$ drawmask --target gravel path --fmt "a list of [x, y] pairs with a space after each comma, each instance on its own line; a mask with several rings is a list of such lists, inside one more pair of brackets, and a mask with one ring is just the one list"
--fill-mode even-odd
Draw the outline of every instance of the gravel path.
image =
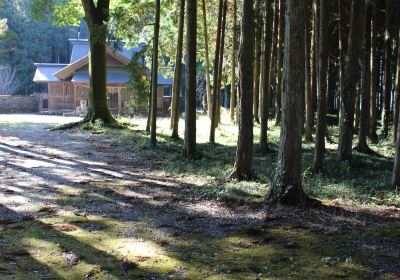
[[12, 217], [11, 213], [0, 213], [0, 219], [12, 221], [32, 216], [47, 206], [60, 211], [70, 211], [84, 215], [102, 216], [129, 222], [145, 217], [151, 218], [154, 229], [164, 228], [167, 233], [172, 234], [192, 232], [200, 232], [216, 236], [223, 235], [231, 229], [236, 231], [238, 226], [247, 227], [260, 222], [261, 213], [241, 212], [230, 209], [217, 202], [205, 201], [194, 201], [184, 196], [184, 188], [187, 184], [177, 181], [155, 164], [138, 156], [133, 147], [118, 144], [110, 137], [80, 130], [64, 132], [55, 132], [47, 129], [52, 126], [78, 120], [78, 119], [55, 116], [17, 115], [0, 115], [0, 194], [0, 203], [20, 217]]

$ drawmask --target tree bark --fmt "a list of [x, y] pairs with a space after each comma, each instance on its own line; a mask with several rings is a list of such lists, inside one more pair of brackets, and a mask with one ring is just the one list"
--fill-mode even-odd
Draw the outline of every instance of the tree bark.
[[314, 173], [319, 173], [323, 171], [324, 165], [325, 146], [326, 124], [326, 114], [327, 108], [326, 104], [328, 60], [329, 36], [329, 8], [328, 3], [324, 0], [319, 0], [320, 17], [319, 18], [319, 34], [318, 63], [318, 89], [317, 94], [318, 98], [317, 121], [317, 128], [315, 149], [314, 168]]
[[209, 56], [208, 39], [208, 32], [206, 6], [206, 1], [202, 0], [202, 13], [204, 34], [205, 54], [205, 70], [206, 80], [207, 100], [207, 105], [208, 115], [211, 120], [212, 110], [212, 94], [210, 76], [209, 70], [210, 68]]
[[243, 1], [242, 7], [241, 34], [239, 53], [239, 128], [238, 143], [234, 167], [231, 177], [241, 180], [247, 180], [251, 179], [252, 175], [253, 141], [253, 109], [252, 105], [253, 101], [253, 65], [254, 43], [254, 19], [253, 0]]
[[304, 23], [306, 14], [307, 4], [305, 0], [286, 0], [286, 17], [285, 42], [282, 105], [281, 133], [277, 169], [273, 180], [273, 184], [268, 196], [268, 201], [275, 203], [286, 204], [296, 206], [302, 206], [306, 205], [308, 199], [303, 190], [302, 183], [302, 177], [301, 136], [302, 132], [301, 111], [301, 96], [304, 95], [305, 87], [304, 83], [305, 79], [305, 75], [304, 71], [305, 65], [304, 46], [305, 42], [304, 33]]
[[271, 88], [269, 83], [270, 71], [270, 62], [271, 54], [270, 56], [272, 45], [273, 13], [272, 0], [266, 0], [265, 6], [264, 27], [264, 31], [262, 61], [262, 65], [261, 92], [261, 114], [260, 137], [260, 146], [261, 144], [260, 153], [265, 155], [271, 151], [268, 144], [268, 126], [269, 112], [271, 96]]
[[310, 51], [310, 92], [307, 92], [306, 120], [305, 140], [309, 142], [312, 141], [312, 135], [314, 127], [314, 101], [316, 96], [317, 88], [316, 70], [317, 70], [316, 64], [317, 44], [317, 29], [318, 18], [317, 13], [318, 0], [312, 0], [312, 31]]
[[154, 27], [153, 50], [153, 57], [152, 80], [152, 109], [151, 111], [152, 115], [151, 119], [150, 142], [151, 147], [155, 147], [157, 143], [156, 136], [156, 129], [157, 107], [157, 89], [158, 67], [158, 55], [159, 39], [160, 17], [160, 0], [155, 0], [155, 20]]
[[311, 41], [310, 30], [312, 25], [310, 24], [312, 20], [311, 19], [313, 14], [312, 9], [312, 1], [308, 1], [307, 17], [305, 23], [305, 56], [306, 60], [305, 67], [306, 78], [305, 103], [305, 142], [312, 142], [312, 121], [309, 119], [313, 118], [313, 101], [312, 94], [311, 69]]
[[[394, 112], [393, 121], [393, 142], [396, 142], [398, 137], [397, 136], [399, 118], [400, 92], [400, 45], [399, 43], [400, 41], [399, 39], [397, 48], [398, 48], [397, 55], [396, 79], [395, 86]], [[399, 32], [399, 38], [400, 40], [400, 30]]]
[[280, 1], [275, 3], [275, 9], [279, 9], [279, 12], [277, 12], [277, 19], [275, 19], [275, 25], [277, 29], [277, 50], [276, 48], [277, 56], [276, 79], [276, 119], [275, 123], [277, 126], [280, 122], [281, 116], [281, 110], [282, 80], [282, 75], [283, 53], [283, 43], [284, 21], [284, 9], [283, 0], [274, 0], [276, 1]]
[[183, 42], [184, 29], [185, 7], [185, 0], [180, 0], [180, 14], [179, 23], [178, 38], [176, 56], [174, 77], [173, 90], [171, 112], [171, 116], [172, 138], [179, 139], [179, 130], [178, 132], [179, 124], [179, 107], [180, 99], [181, 77], [182, 56]]
[[187, 60], [187, 84], [185, 100], [185, 125], [184, 148], [184, 155], [189, 158], [195, 158], [196, 154], [196, 60], [197, 38], [197, 21], [192, 19], [197, 19], [197, 1], [187, 1], [187, 17], [186, 21], [187, 33], [187, 48], [186, 52], [188, 57]]
[[369, 4], [366, 8], [366, 12], [367, 16], [365, 24], [366, 28], [362, 35], [361, 62], [360, 97], [361, 104], [360, 113], [360, 120], [358, 138], [358, 142], [354, 150], [365, 153], [371, 153], [371, 150], [368, 146], [367, 141], [369, 121], [370, 101], [370, 77], [371, 53], [370, 55], [371, 47], [371, 8]]
[[377, 8], [377, 4], [375, 0], [373, 0], [371, 20], [371, 61], [370, 84], [371, 82], [370, 88], [371, 92], [370, 99], [370, 115], [369, 136], [372, 143], [378, 143], [377, 128], [377, 68], [378, 70], [377, 61]]
[[217, 108], [216, 117], [216, 127], [221, 121], [221, 89], [222, 77], [224, 68], [223, 67], [224, 55], [225, 47], [224, 49], [225, 43], [226, 24], [227, 14], [227, 10], [228, 0], [224, 0], [223, 13], [221, 29], [221, 40], [220, 44], [221, 44], [219, 49], [220, 51], [218, 67], [219, 67], [218, 74], [217, 89], [218, 87], [217, 95], [217, 99], [216, 103], [217, 105], [216, 110]]
[[235, 108], [236, 86], [236, 63], [237, 41], [237, 0], [233, 0], [233, 28], [232, 49], [232, 56], [231, 61], [232, 59], [231, 80], [231, 84], [230, 105], [230, 118], [232, 123], [234, 123], [235, 119]]
[[254, 78], [253, 89], [253, 109], [254, 121], [258, 123], [260, 122], [259, 115], [259, 100], [260, 94], [259, 90], [260, 80], [260, 72], [261, 66], [260, 62], [261, 54], [262, 40], [261, 42], [262, 34], [262, 20], [260, 10], [261, 0], [256, 0], [255, 9], [255, 41], [254, 64], [254, 73], [253, 80]]
[[359, 74], [358, 62], [361, 45], [361, 35], [365, 26], [365, 0], [352, 0], [350, 31], [348, 47], [348, 51], [346, 55], [345, 79], [347, 83], [344, 87], [343, 97], [341, 101], [340, 128], [339, 138], [338, 157], [340, 161], [350, 162], [352, 157], [352, 145], [354, 130], [354, 120], [355, 98], [357, 87], [357, 81]]
[[219, 67], [220, 55], [221, 37], [222, 21], [224, 4], [224, 0], [219, 0], [219, 9], [218, 16], [217, 31], [216, 46], [214, 62], [214, 70], [213, 85], [212, 94], [211, 119], [209, 143], [215, 143], [215, 132], [217, 124], [217, 95], [220, 89], [217, 88], [219, 73], [218, 75]]
[[106, 57], [107, 23], [109, 20], [109, 0], [99, 0], [96, 6], [92, 0], [82, 0], [86, 20], [90, 34], [89, 43], [89, 96], [88, 113], [85, 120], [93, 123], [99, 118], [105, 125], [116, 123], [109, 109], [107, 101], [106, 74]]
[[390, 101], [392, 85], [391, 66], [391, 34], [390, 30], [391, 28], [390, 23], [391, 25], [390, 16], [390, 7], [389, 0], [386, 0], [385, 28], [386, 34], [384, 44], [384, 54], [385, 58], [384, 67], [384, 72], [383, 95], [383, 101], [382, 124], [382, 128], [381, 135], [385, 138], [387, 138], [389, 130], [390, 112]]

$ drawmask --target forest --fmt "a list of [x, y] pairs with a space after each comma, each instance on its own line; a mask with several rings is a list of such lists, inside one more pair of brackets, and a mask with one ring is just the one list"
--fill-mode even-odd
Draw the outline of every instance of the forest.
[[[88, 43], [88, 109], [83, 116], [0, 114], [0, 279], [400, 279], [400, 273], [400, 5], [397, 0], [108, 0], [0, 0], [0, 94], [27, 95], [48, 90], [45, 85], [33, 83], [34, 62], [67, 63], [71, 52], [67, 39], [86, 38]], [[116, 57], [122, 45], [138, 49], [125, 67], [130, 74], [128, 85], [134, 93], [130, 104], [147, 108], [142, 114], [117, 114], [112, 112], [108, 91], [110, 47]], [[173, 78], [168, 115], [161, 112], [158, 105], [160, 76]]]

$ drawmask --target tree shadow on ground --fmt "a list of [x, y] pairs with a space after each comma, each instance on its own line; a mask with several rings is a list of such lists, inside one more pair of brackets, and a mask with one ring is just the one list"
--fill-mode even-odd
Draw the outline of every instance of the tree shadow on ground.
[[[20, 140], [27, 146], [11, 148], [9, 144], [0, 147], [0, 155], [8, 156], [0, 161], [11, 177], [3, 181], [2, 191], [9, 189], [15, 191], [4, 195], [11, 197], [1, 207], [20, 215], [10, 208], [18, 196], [42, 207], [28, 210], [29, 221], [17, 221], [1, 226], [0, 239], [7, 241], [3, 247], [11, 252], [24, 247], [29, 254], [15, 261], [22, 271], [34, 275], [36, 270], [29, 267], [30, 260], [38, 266], [42, 264], [43, 274], [62, 279], [80, 279], [89, 273], [89, 278], [146, 279], [201, 279], [214, 276], [226, 279], [247, 279], [257, 277], [331, 278], [338, 277], [360, 277], [399, 273], [397, 263], [399, 255], [391, 255], [387, 248], [397, 248], [400, 229], [394, 223], [399, 219], [387, 218], [371, 213], [352, 212], [343, 208], [333, 208], [302, 210], [294, 209], [280, 209], [252, 210], [236, 205], [236, 209], [219, 202], [202, 200], [187, 194], [187, 189], [200, 187], [168, 176], [168, 169], [160, 162], [165, 156], [161, 142], [153, 163], [123, 143], [116, 145], [111, 138], [94, 135], [83, 137], [78, 134], [54, 134], [63, 135], [62, 144], [37, 136]], [[218, 159], [217, 168], [227, 162], [234, 148], [218, 145], [207, 151], [206, 159]], [[19, 160], [31, 160], [45, 164], [34, 167], [24, 166]], [[68, 266], [65, 261], [72, 253], [82, 258]], [[192, 161], [186, 161], [179, 155], [174, 155], [188, 168], [193, 168]], [[39, 151], [37, 147], [51, 147], [50, 151]], [[53, 253], [52, 257], [41, 255], [38, 251]], [[391, 228], [393, 236], [385, 237]], [[54, 137], [53, 132], [41, 136]], [[62, 155], [54, 159], [54, 153]], [[371, 261], [370, 254], [377, 255]], [[207, 144], [199, 147], [206, 150]], [[35, 185], [36, 178], [41, 185]], [[63, 153], [70, 155], [64, 158]], [[126, 256], [131, 263], [125, 261]]]

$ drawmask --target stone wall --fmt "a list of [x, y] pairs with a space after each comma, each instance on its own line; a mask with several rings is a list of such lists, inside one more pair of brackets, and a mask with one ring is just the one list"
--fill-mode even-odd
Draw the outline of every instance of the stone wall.
[[39, 112], [39, 97], [34, 95], [26, 96], [1, 95], [0, 96], [0, 114], [19, 113], [26, 113]]

